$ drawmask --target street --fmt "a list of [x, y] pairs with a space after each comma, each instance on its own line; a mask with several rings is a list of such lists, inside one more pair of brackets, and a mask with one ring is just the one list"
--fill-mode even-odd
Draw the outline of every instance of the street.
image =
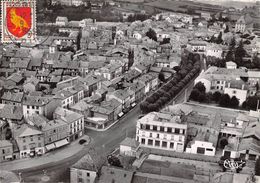
[[[100, 132], [89, 130], [86, 131], [86, 134], [94, 140], [81, 151], [72, 157], [68, 158], [62, 160], [57, 163], [45, 164], [45, 165], [16, 172], [17, 174], [20, 172], [22, 179], [26, 182], [46, 182], [42, 180], [45, 171], [47, 176], [50, 178], [47, 182], [69, 182], [70, 175], [69, 168], [72, 165], [76, 162], [82, 157], [87, 154], [90, 148], [95, 148], [96, 154], [105, 156], [114, 150], [125, 137], [129, 137], [134, 138], [135, 136], [136, 121], [137, 121], [139, 114], [141, 114], [138, 104], [134, 109], [127, 114], [120, 120], [116, 124], [106, 131]], [[175, 104], [184, 102], [185, 96], [188, 98], [193, 86], [193, 80], [173, 99]], [[186, 89], [186, 94], [185, 93]]]
[[126, 136], [131, 137], [135, 137], [135, 127], [138, 116], [140, 114], [139, 105], [138, 105], [117, 123], [105, 132], [98, 132], [89, 130], [85, 133], [93, 139], [93, 140], [87, 147], [74, 156], [63, 160], [57, 163], [53, 164], [48, 164], [38, 167], [15, 172], [21, 172], [22, 179], [26, 182], [45, 182], [40, 179], [44, 176], [43, 171], [46, 171], [46, 175], [50, 177], [50, 180], [46, 182], [69, 182], [69, 167], [76, 162], [87, 153], [90, 147], [94, 147], [94, 148], [98, 155], [106, 155], [115, 149], [119, 144]]

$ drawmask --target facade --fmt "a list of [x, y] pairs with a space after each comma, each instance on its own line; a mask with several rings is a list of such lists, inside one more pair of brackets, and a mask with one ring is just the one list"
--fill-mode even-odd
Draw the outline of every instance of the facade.
[[15, 128], [14, 137], [18, 145], [20, 152], [20, 158], [24, 158], [37, 155], [41, 155], [45, 153], [44, 142], [44, 136], [42, 132], [38, 130], [34, 127], [30, 126], [26, 124], [24, 124], [16, 129]]
[[33, 96], [25, 96], [23, 102], [23, 107], [22, 105], [23, 110], [23, 114], [25, 118], [28, 118], [30, 115], [35, 114], [39, 114], [44, 116], [48, 118], [51, 118], [54, 110], [60, 104], [53, 100], [49, 97]]
[[199, 154], [201, 154], [209, 156], [214, 156], [215, 154], [216, 149], [213, 145], [213, 143], [204, 141], [199, 141], [195, 140], [193, 144], [192, 143], [191, 147], [186, 149], [186, 153]]
[[187, 126], [187, 124], [182, 124], [180, 118], [180, 116], [173, 116], [170, 114], [166, 113], [152, 112], [137, 121], [136, 140], [140, 143], [140, 147], [141, 146], [152, 148], [168, 150], [172, 151], [183, 152], [184, 150], [184, 146], [186, 138]]
[[59, 17], [59, 15], [56, 19], [56, 25], [61, 26], [66, 26], [68, 23], [68, 18], [66, 17]]
[[253, 21], [249, 14], [245, 14], [247, 15], [242, 15], [237, 21], [235, 27], [235, 32], [239, 32], [243, 33], [247, 30], [250, 30], [253, 26]]
[[45, 147], [47, 151], [51, 150], [55, 148], [59, 148], [60, 147], [68, 144], [69, 142], [68, 136], [69, 136], [68, 130], [69, 126], [67, 123], [62, 120], [58, 119], [54, 120], [53, 120], [46, 123], [41, 129], [44, 135], [44, 141]]
[[68, 124], [69, 128], [68, 127], [69, 140], [72, 141], [73, 141], [81, 137], [84, 133], [84, 116], [81, 114], [74, 112], [70, 110], [59, 107], [54, 111], [53, 117], [54, 119], [58, 119], [63, 121]]
[[128, 138], [127, 136], [127, 138], [123, 140], [120, 144], [120, 155], [126, 156], [130, 156], [135, 157], [139, 155], [139, 150], [138, 152], [139, 146], [139, 142], [138, 142], [134, 139]]
[[100, 166], [98, 162], [89, 154], [88, 154], [83, 157], [77, 162], [73, 165], [71, 166], [70, 171], [70, 182], [77, 183], [95, 183], [98, 175], [99, 167]]
[[0, 140], [0, 162], [6, 161], [12, 159], [13, 157], [13, 145], [10, 141], [6, 140]]

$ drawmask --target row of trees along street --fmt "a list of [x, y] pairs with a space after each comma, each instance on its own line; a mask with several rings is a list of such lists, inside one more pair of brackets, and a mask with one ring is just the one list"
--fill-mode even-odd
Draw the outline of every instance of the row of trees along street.
[[140, 104], [140, 108], [143, 113], [148, 113], [154, 111], [158, 111], [166, 105], [170, 101], [188, 84], [200, 71], [200, 65], [201, 67], [200, 58], [200, 54], [188, 53], [182, 57], [182, 61], [180, 67], [180, 68], [174, 75], [171, 80], [170, 80], [156, 91], [149, 96]]

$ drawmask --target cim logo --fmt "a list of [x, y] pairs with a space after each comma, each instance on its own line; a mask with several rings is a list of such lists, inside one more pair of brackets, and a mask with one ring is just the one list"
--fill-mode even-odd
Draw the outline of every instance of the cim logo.
[[224, 161], [223, 166], [227, 169], [232, 169], [230, 170], [238, 169], [242, 169], [245, 163], [245, 161], [241, 160], [240, 161], [236, 161], [232, 159], [231, 160], [227, 159], [225, 160]]

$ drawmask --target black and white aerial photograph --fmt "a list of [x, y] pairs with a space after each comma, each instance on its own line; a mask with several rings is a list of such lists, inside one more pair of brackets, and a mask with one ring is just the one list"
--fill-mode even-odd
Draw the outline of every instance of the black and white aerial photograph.
[[260, 0], [1, 0], [0, 29], [0, 183], [260, 183]]

